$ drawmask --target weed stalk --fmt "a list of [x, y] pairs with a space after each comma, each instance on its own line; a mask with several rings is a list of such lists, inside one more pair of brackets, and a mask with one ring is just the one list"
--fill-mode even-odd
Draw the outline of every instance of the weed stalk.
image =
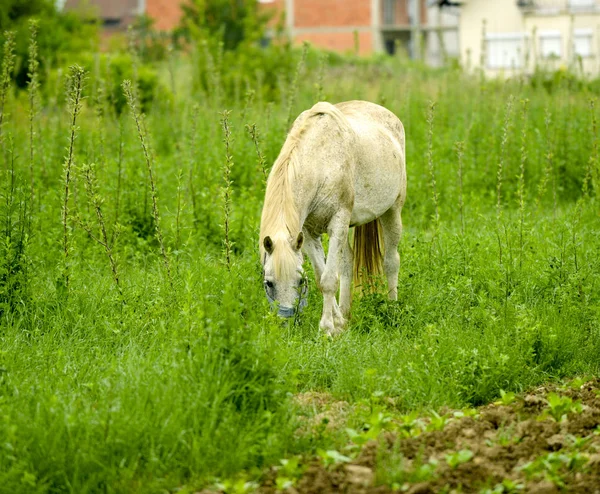
[[[100, 238], [96, 237], [89, 226], [81, 222], [81, 224], [91, 238], [103, 247], [109, 262], [113, 279], [120, 296], [122, 303], [125, 304], [125, 300], [120, 281], [117, 261], [113, 252], [114, 244], [118, 235], [113, 236], [112, 240], [109, 240], [105, 221], [102, 209], [103, 198], [99, 195], [94, 163], [89, 165], [84, 165], [81, 170], [83, 174], [85, 187], [89, 201], [95, 212], [100, 232]], [[116, 232], [120, 231], [117, 227]]]
[[5, 108], [8, 92], [11, 82], [15, 61], [15, 33], [12, 31], [4, 31], [5, 40], [3, 52], [3, 59], [2, 70], [0, 78], [0, 145], [3, 145], [2, 134], [5, 112]]
[[505, 117], [502, 131], [501, 146], [497, 172], [496, 202], [497, 218], [498, 223], [500, 223], [502, 218], [502, 185], [505, 162], [508, 150], [507, 147], [511, 123], [511, 117], [514, 100], [514, 96], [510, 95], [505, 108]]
[[457, 155], [458, 171], [458, 198], [460, 218], [461, 230], [461, 234], [464, 238], [465, 229], [464, 222], [464, 206], [463, 183], [463, 173], [464, 155], [465, 143], [462, 141], [460, 141], [455, 143], [455, 150]]
[[522, 118], [521, 126], [522, 130], [521, 137], [521, 148], [520, 167], [518, 179], [518, 188], [517, 190], [519, 202], [519, 240], [520, 254], [519, 263], [521, 269], [522, 267], [522, 261], [524, 241], [525, 211], [525, 172], [527, 160], [527, 149], [528, 145], [527, 136], [527, 127], [529, 104], [528, 98], [521, 101], [522, 110], [521, 114]]
[[34, 171], [35, 149], [35, 119], [37, 112], [39, 81], [38, 66], [39, 68], [37, 38], [38, 20], [32, 19], [29, 23], [30, 35], [28, 55], [28, 80], [29, 112], [29, 127], [30, 149], [30, 216], [33, 207], [34, 199]]
[[158, 193], [154, 177], [151, 154], [149, 144], [146, 136], [145, 127], [143, 123], [143, 115], [138, 112], [137, 101], [133, 89], [132, 81], [126, 79], [122, 85], [130, 110], [132, 118], [135, 124], [143, 152], [147, 168], [150, 183], [152, 200], [152, 212], [155, 223], [155, 232], [160, 248], [169, 282], [173, 289], [173, 281], [172, 277], [169, 257], [166, 249], [160, 224], [160, 217], [158, 203]]
[[246, 129], [248, 132], [254, 144], [257, 156], [258, 172], [262, 173], [263, 179], [263, 183], [266, 184], [268, 173], [266, 165], [266, 160], [261, 150], [260, 145], [260, 135], [258, 130], [256, 124], [246, 125]]
[[232, 243], [230, 237], [230, 222], [232, 198], [231, 200], [232, 191], [231, 172], [233, 164], [233, 157], [231, 153], [231, 130], [229, 124], [229, 119], [230, 111], [225, 110], [222, 114], [221, 122], [223, 133], [223, 141], [225, 145], [225, 154], [223, 194], [224, 200], [223, 204], [224, 214], [224, 222], [223, 226], [224, 232], [224, 250], [226, 267], [231, 273], [231, 263]]
[[438, 196], [437, 192], [433, 156], [433, 139], [435, 110], [436, 102], [430, 102], [427, 115], [428, 133], [428, 152], [427, 150], [428, 165], [432, 195], [435, 211], [435, 215], [434, 219], [436, 232], [438, 231], [440, 218], [439, 209]]
[[308, 43], [304, 41], [301, 57], [297, 65], [295, 73], [290, 85], [288, 93], [288, 102], [286, 125], [285, 129], [286, 135], [289, 130], [292, 123], [294, 107], [298, 89], [299, 79], [304, 69], [309, 47]]
[[70, 72], [67, 96], [71, 118], [69, 145], [63, 167], [64, 179], [64, 191], [62, 213], [63, 239], [64, 265], [63, 278], [65, 287], [68, 291], [70, 280], [70, 261], [69, 257], [70, 247], [70, 231], [69, 227], [70, 219], [69, 201], [70, 195], [71, 175], [74, 159], [74, 146], [78, 131], [77, 123], [77, 119], [82, 107], [82, 95], [85, 77], [85, 70], [77, 65], [72, 65], [69, 70]]

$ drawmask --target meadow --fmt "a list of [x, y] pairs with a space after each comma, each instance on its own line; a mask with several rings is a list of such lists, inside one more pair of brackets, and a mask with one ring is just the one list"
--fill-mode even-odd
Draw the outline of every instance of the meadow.
[[[173, 53], [153, 67], [159, 78], [150, 91], [134, 50], [128, 84], [115, 79], [110, 56], [96, 55], [75, 66], [53, 71], [18, 91], [13, 80], [10, 54], [5, 47], [0, 85], [0, 226], [0, 492], [193, 492], [218, 484], [225, 492], [250, 492], [271, 465], [292, 464], [289, 459], [320, 457], [334, 464], [348, 442], [348, 433], [320, 414], [313, 399], [346, 403], [344, 424], [358, 431], [375, 411], [395, 416], [477, 407], [509, 393], [574, 376], [598, 374], [600, 359], [600, 286], [598, 85], [564, 72], [492, 79], [454, 67], [433, 70], [401, 59], [327, 58], [312, 48], [274, 50], [270, 69], [245, 70], [251, 64], [205, 48], [186, 54]], [[309, 304], [301, 316], [284, 324], [268, 310], [258, 256], [258, 229], [266, 176], [296, 115], [320, 100], [336, 102], [360, 98], [385, 105], [403, 121], [407, 137], [408, 198], [405, 204], [398, 302], [389, 302], [380, 292], [355, 298], [349, 329], [332, 340], [318, 329], [321, 303], [309, 263]], [[393, 488], [384, 461], [376, 482]]]

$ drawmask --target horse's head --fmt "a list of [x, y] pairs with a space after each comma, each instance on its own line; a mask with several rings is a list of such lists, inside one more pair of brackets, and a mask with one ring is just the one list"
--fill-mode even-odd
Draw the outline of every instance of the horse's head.
[[303, 260], [301, 249], [303, 241], [303, 235], [301, 231], [296, 238], [292, 238], [287, 235], [266, 236], [261, 241], [261, 257], [263, 265], [264, 285], [266, 295], [272, 307], [277, 308], [279, 317], [291, 317], [306, 306], [308, 289], [302, 266]]

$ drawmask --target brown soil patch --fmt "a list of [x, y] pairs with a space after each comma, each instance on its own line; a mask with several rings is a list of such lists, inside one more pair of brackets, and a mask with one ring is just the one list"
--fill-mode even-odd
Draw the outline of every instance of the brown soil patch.
[[[292, 494], [311, 494], [337, 492], [352, 494], [407, 492], [411, 494], [472, 492], [507, 493], [520, 492], [546, 494], [563, 492], [600, 493], [600, 380], [595, 379], [580, 385], [542, 387], [501, 404], [497, 403], [480, 408], [468, 416], [457, 413], [448, 413], [445, 425], [426, 418], [415, 421], [412, 429], [398, 419], [375, 439], [352, 451], [341, 449], [340, 454], [353, 458], [349, 462], [344, 460], [328, 462], [321, 458], [304, 459], [301, 475], [283, 488], [275, 483], [282, 472], [276, 466], [267, 473], [258, 490], [262, 494], [285, 492]], [[316, 422], [326, 415], [332, 416], [334, 423], [346, 414], [347, 403], [333, 402], [325, 395], [311, 394], [299, 398], [299, 402], [315, 407]]]

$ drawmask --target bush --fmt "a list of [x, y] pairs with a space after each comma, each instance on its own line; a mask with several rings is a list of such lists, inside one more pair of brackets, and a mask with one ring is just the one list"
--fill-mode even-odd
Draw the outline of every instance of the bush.
[[31, 17], [39, 18], [38, 44], [40, 63], [40, 74], [44, 83], [45, 67], [56, 65], [68, 65], [75, 55], [95, 50], [98, 44], [98, 24], [92, 13], [58, 12], [52, 0], [1, 0], [0, 5], [0, 45], [4, 44], [4, 32], [8, 30], [16, 32], [16, 50], [17, 60], [15, 72], [15, 77], [18, 87], [25, 87], [27, 83], [27, 55], [29, 35], [28, 22]]

